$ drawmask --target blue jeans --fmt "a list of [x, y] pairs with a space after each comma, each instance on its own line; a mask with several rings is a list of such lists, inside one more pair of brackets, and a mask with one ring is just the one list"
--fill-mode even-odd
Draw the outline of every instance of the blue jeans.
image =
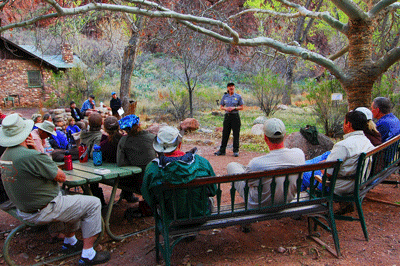
[[[301, 191], [305, 191], [309, 186], [310, 188], [310, 181], [312, 173], [310, 172], [304, 172], [303, 175], [302, 183], [301, 187]], [[323, 154], [312, 159], [306, 161], [306, 164], [313, 164], [318, 163], [326, 159], [331, 152], [329, 151], [328, 151]], [[321, 171], [319, 170], [314, 172], [314, 175], [321, 175]], [[322, 190], [322, 184], [318, 184], [318, 189]]]

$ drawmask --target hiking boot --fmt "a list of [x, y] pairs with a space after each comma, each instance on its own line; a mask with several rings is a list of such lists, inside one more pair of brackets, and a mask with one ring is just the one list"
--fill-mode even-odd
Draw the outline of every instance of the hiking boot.
[[134, 203], [139, 202], [139, 198], [135, 196], [134, 195], [132, 192], [128, 192], [123, 190], [120, 195], [121, 200], [122, 199], [124, 199], [129, 203]]
[[234, 157], [238, 157], [239, 156], [239, 152], [234, 152]]
[[90, 265], [95, 265], [104, 263], [110, 260], [110, 252], [106, 251], [101, 251], [103, 252], [96, 252], [96, 253], [95, 257], [91, 260], [90, 260], [87, 258], [82, 258], [82, 256], [79, 260], [79, 266]]
[[349, 202], [340, 202], [340, 209], [338, 210], [333, 214], [338, 215], [340, 215], [338, 216], [353, 212], [355, 209], [353, 203]]
[[64, 243], [61, 248], [61, 252], [65, 254], [71, 254], [82, 250], [83, 248], [83, 241], [80, 240], [79, 239], [75, 245], [67, 244]]
[[223, 156], [226, 154], [221, 152], [222, 151], [218, 151], [213, 154], [216, 156]]

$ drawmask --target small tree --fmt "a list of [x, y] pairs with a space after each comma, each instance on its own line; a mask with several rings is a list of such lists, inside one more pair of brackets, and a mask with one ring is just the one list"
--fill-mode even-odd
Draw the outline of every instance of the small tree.
[[283, 80], [276, 75], [263, 71], [258, 74], [259, 75], [254, 76], [250, 82], [253, 89], [254, 94], [261, 109], [267, 117], [275, 113], [278, 105], [282, 102], [282, 98], [285, 92], [285, 85]]
[[345, 98], [345, 93], [340, 84], [335, 78], [331, 80], [324, 80], [319, 82], [313, 81], [305, 85], [309, 93], [307, 97], [309, 100], [315, 102], [315, 112], [318, 118], [317, 122], [322, 124], [326, 135], [331, 137], [335, 137], [339, 135], [343, 134], [343, 128], [344, 116], [348, 110], [347, 102], [337, 103], [337, 101], [333, 102], [331, 98], [332, 93], [342, 93]]

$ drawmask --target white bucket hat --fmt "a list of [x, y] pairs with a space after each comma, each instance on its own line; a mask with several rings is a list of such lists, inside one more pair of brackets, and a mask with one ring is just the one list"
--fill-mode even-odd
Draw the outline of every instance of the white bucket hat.
[[46, 120], [42, 123], [38, 123], [34, 125], [36, 126], [40, 129], [54, 136], [57, 136], [57, 134], [54, 129], [55, 129], [55, 125], [51, 122]]
[[157, 152], [164, 153], [169, 153], [175, 151], [178, 146], [181, 140], [182, 136], [179, 131], [175, 128], [170, 126], [163, 126], [159, 131], [153, 142], [153, 147]]
[[0, 146], [6, 147], [10, 147], [18, 145], [24, 141], [30, 134], [32, 130], [34, 123], [32, 120], [23, 120], [18, 114], [14, 113], [5, 117], [2, 122], [2, 127], [0, 127]]

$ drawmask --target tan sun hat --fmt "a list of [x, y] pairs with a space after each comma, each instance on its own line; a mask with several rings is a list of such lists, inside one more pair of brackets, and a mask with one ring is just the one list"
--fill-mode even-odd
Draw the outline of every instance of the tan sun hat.
[[55, 129], [55, 125], [51, 122], [47, 120], [46, 120], [42, 123], [38, 123], [34, 125], [38, 127], [38, 128], [54, 136], [57, 136], [57, 134], [54, 129]]
[[279, 119], [275, 118], [271, 118], [264, 122], [264, 134], [269, 138], [281, 138], [285, 136], [286, 132], [285, 126], [283, 122]]
[[175, 150], [178, 146], [181, 140], [182, 136], [179, 131], [175, 128], [170, 126], [163, 126], [159, 131], [153, 142], [153, 147], [157, 152], [164, 153], [169, 153]]
[[16, 113], [7, 116], [3, 119], [2, 124], [0, 128], [0, 146], [7, 147], [12, 147], [18, 145], [24, 141], [30, 134], [32, 130], [34, 123], [32, 120], [24, 120]]

